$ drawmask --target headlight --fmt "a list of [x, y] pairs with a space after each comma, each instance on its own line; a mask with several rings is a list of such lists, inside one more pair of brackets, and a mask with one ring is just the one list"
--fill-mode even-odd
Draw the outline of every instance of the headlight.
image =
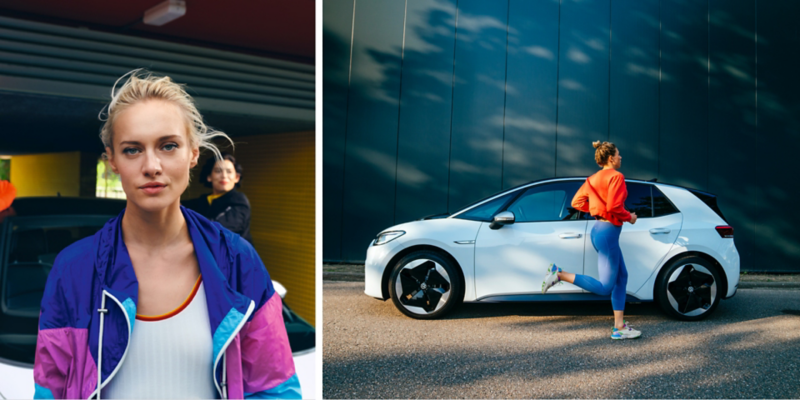
[[405, 231], [390, 231], [386, 232], [383, 232], [379, 234], [373, 243], [374, 246], [381, 245], [389, 242], [398, 238], [406, 233]]

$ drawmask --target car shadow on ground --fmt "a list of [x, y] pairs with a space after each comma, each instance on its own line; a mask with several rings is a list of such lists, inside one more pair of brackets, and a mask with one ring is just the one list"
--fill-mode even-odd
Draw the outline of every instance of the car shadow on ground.
[[[609, 316], [613, 313], [609, 301], [588, 301], [548, 302], [541, 301], [537, 302], [493, 303], [463, 303], [455, 310], [441, 319], [459, 319], [492, 318], [501, 316]], [[629, 316], [641, 316], [664, 315], [659, 307], [653, 302], [645, 302], [637, 304], [626, 304], [625, 314]]]

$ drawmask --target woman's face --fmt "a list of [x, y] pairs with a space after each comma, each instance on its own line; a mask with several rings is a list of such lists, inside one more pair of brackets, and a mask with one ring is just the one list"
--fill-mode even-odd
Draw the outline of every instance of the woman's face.
[[608, 162], [608, 165], [618, 170], [621, 166], [621, 162], [622, 158], [620, 154], [619, 150], [617, 147], [615, 155], [610, 158]]
[[234, 165], [231, 161], [227, 160], [217, 161], [211, 173], [207, 178], [208, 181], [212, 183], [213, 190], [215, 194], [226, 193], [233, 189], [240, 179], [240, 174], [236, 173]]
[[183, 113], [177, 105], [163, 100], [152, 99], [136, 103], [120, 113], [114, 122], [113, 150], [106, 148], [112, 170], [120, 175], [122, 185], [128, 200], [128, 207], [132, 205], [144, 211], [157, 212], [179, 202], [181, 195], [189, 184], [189, 170], [197, 164], [199, 149], [191, 147]]

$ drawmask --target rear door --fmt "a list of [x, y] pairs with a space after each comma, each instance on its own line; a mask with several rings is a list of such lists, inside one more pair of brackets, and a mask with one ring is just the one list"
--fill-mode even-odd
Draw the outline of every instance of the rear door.
[[[571, 208], [571, 201], [583, 181], [558, 181], [537, 185], [529, 188], [509, 205], [505, 209], [514, 213], [516, 222], [493, 231], [487, 223], [482, 224], [476, 239], [475, 260], [476, 292], [478, 299], [494, 296], [541, 294], [542, 281], [549, 264], [554, 263], [567, 272], [583, 273], [584, 244], [587, 221], [580, 219], [580, 213]], [[576, 286], [566, 283], [551, 289], [548, 293], [581, 292]]]
[[[625, 203], [626, 209], [637, 214], [638, 218], [636, 224], [624, 223], [620, 238], [620, 246], [629, 275], [627, 293], [635, 293], [652, 274], [655, 269], [670, 250], [680, 231], [682, 223], [682, 216], [658, 189], [650, 184], [634, 182], [627, 182], [628, 197]], [[586, 238], [584, 272], [595, 279], [599, 278], [598, 269], [598, 254], [593, 245], [590, 238]], [[596, 222], [593, 218], [588, 221], [587, 232], [587, 237]]]

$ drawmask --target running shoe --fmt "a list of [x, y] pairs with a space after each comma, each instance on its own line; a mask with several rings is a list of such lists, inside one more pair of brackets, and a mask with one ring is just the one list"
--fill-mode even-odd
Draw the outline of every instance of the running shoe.
[[546, 273], [542, 286], [542, 294], [545, 294], [549, 289], [555, 285], [561, 281], [556, 273], [563, 271], [558, 267], [554, 264], [551, 264]]
[[617, 340], [626, 339], [633, 339], [641, 337], [641, 331], [636, 330], [628, 325], [627, 321], [625, 321], [622, 329], [613, 328], [611, 336], [611, 339]]

